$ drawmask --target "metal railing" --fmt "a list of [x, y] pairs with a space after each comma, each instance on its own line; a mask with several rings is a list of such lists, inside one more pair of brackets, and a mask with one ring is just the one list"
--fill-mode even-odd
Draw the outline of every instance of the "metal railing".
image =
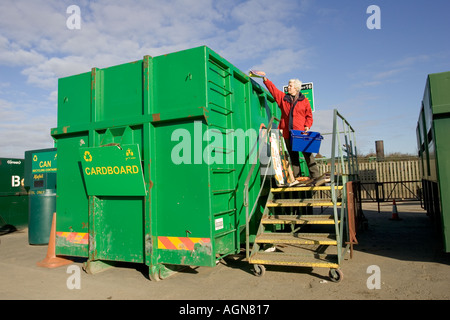
[[[348, 249], [348, 245], [344, 248], [343, 244], [344, 238], [344, 227], [348, 221], [347, 190], [346, 185], [348, 181], [358, 180], [357, 147], [356, 149], [355, 131], [344, 117], [335, 109], [333, 117], [333, 132], [321, 134], [324, 135], [331, 135], [331, 169], [330, 176], [331, 198], [333, 205], [333, 213], [334, 217], [338, 256], [338, 263], [340, 264], [343, 256]], [[255, 168], [260, 161], [254, 162], [248, 174], [244, 187], [244, 205], [246, 209], [246, 259], [248, 259], [250, 254], [250, 235], [249, 224], [261, 195], [272, 159], [271, 156], [261, 183], [261, 187], [250, 212], [249, 209], [249, 184]], [[338, 185], [342, 185], [342, 203], [340, 213], [337, 206], [338, 199], [336, 190]], [[276, 118], [272, 117], [267, 128], [267, 137], [270, 137], [270, 133], [274, 120], [280, 121]], [[250, 152], [250, 156], [254, 153], [256, 146], [260, 143], [259, 138]], [[347, 239], [349, 239], [349, 230], [346, 228]], [[268, 139], [269, 151], [270, 149], [270, 139]]]
[[[333, 212], [334, 216], [337, 247], [338, 264], [341, 264], [342, 259], [348, 249], [349, 243], [344, 249], [344, 227], [348, 222], [347, 181], [353, 181], [358, 179], [357, 147], [356, 146], [355, 132], [347, 120], [334, 108], [333, 121], [333, 131], [330, 133], [324, 133], [321, 135], [332, 135], [331, 146], [331, 170], [330, 175], [331, 197], [333, 205]], [[342, 196], [340, 212], [338, 214], [336, 186], [342, 185]], [[350, 239], [349, 229], [346, 227], [346, 238]]]
[[[250, 242], [249, 238], [250, 234], [249, 223], [253, 215], [263, 189], [268, 172], [272, 161], [271, 155], [267, 164], [267, 167], [263, 176], [263, 181], [261, 182], [261, 186], [252, 208], [250, 213], [249, 210], [249, 184], [255, 168], [257, 164], [261, 164], [259, 160], [254, 162], [249, 172], [244, 185], [244, 193], [243, 197], [244, 201], [244, 205], [246, 209], [246, 257], [248, 260], [250, 249], [249, 250]], [[269, 123], [267, 128], [266, 137], [270, 137], [270, 133], [275, 119], [279, 123], [279, 119], [272, 117]], [[249, 160], [257, 148], [256, 148], [259, 143], [263, 143], [258, 138], [252, 148], [249, 155]], [[269, 143], [270, 146], [270, 139], [268, 139]]]

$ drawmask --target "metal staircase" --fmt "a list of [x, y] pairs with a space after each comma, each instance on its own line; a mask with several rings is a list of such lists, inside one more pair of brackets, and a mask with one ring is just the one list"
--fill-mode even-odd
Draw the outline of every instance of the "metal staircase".
[[[260, 222], [259, 227], [250, 253], [249, 234], [247, 230], [247, 250], [246, 257], [248, 262], [254, 265], [254, 273], [258, 276], [262, 276], [265, 272], [265, 265], [329, 268], [329, 275], [331, 280], [337, 282], [342, 280], [343, 274], [340, 267], [349, 247], [352, 251], [355, 238], [348, 226], [348, 206], [347, 185], [358, 178], [356, 158], [356, 148], [354, 144], [354, 132], [348, 122], [334, 109], [334, 119], [332, 136], [331, 169], [326, 185], [324, 180], [318, 179], [315, 185], [308, 186], [280, 187], [273, 187], [273, 179], [269, 179], [270, 186], [265, 207]], [[250, 212], [247, 203], [247, 228], [255, 209], [255, 204]], [[342, 146], [341, 139], [342, 134], [346, 143], [335, 152], [336, 146]], [[325, 208], [331, 208], [332, 214], [323, 214]], [[340, 132], [338, 120], [341, 120], [343, 131]], [[272, 121], [267, 129], [271, 131]], [[262, 178], [266, 181], [266, 174]]]

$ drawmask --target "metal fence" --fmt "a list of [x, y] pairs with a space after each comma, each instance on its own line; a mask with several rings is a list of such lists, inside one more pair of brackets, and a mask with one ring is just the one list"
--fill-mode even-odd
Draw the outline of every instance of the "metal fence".
[[[386, 161], [362, 162], [358, 163], [359, 173], [359, 178], [361, 182], [361, 200], [381, 201], [406, 200], [421, 200], [421, 175], [419, 165], [419, 160], [406, 160], [404, 161]], [[330, 171], [331, 167], [331, 163], [323, 163], [318, 165], [321, 173]]]

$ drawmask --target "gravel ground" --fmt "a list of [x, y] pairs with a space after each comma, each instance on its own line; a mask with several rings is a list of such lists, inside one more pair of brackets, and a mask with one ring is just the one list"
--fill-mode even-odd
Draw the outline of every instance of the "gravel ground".
[[[378, 214], [376, 203], [363, 203], [363, 211], [368, 221], [368, 228], [359, 232], [352, 259], [346, 259], [341, 267], [344, 277], [340, 283], [330, 282], [327, 269], [319, 268], [277, 267], [268, 266], [264, 276], [258, 277], [253, 274], [251, 266], [238, 256], [229, 258], [212, 268], [204, 267], [190, 267], [162, 281], [149, 281], [145, 266], [123, 263], [99, 274], [91, 275], [82, 271], [82, 261], [75, 261], [72, 265], [51, 269], [39, 267], [35, 264], [46, 256], [47, 247], [28, 245], [27, 230], [20, 230], [0, 237], [0, 300], [130, 300], [178, 300], [178, 305], [183, 305], [184, 300], [208, 301], [217, 300], [265, 301], [282, 300], [448, 300], [450, 296], [450, 255], [442, 252], [438, 240], [439, 234], [418, 202], [396, 202], [401, 221], [392, 221], [392, 203], [383, 203]], [[79, 274], [78, 282], [72, 279]]]

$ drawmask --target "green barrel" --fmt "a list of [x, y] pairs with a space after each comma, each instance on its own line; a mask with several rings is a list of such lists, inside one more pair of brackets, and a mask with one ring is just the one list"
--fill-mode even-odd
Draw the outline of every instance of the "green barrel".
[[53, 214], [56, 210], [56, 190], [52, 189], [48, 189], [44, 190], [39, 190], [37, 194], [35, 191], [30, 191], [29, 198], [29, 223], [28, 234], [29, 244], [35, 245], [48, 244], [51, 228]]

